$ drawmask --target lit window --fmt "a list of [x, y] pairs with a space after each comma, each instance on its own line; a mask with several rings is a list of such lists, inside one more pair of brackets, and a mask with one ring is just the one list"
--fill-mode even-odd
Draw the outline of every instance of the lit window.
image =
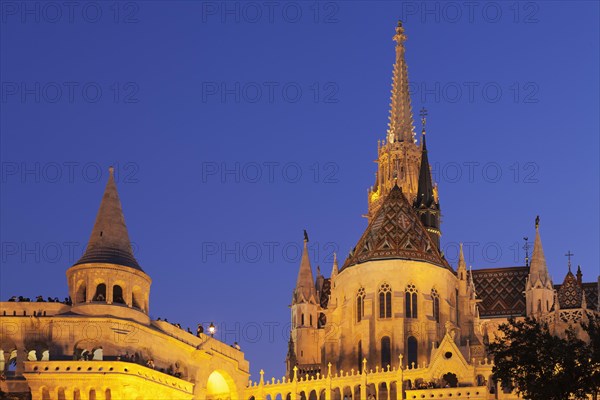
[[365, 293], [365, 289], [361, 287], [358, 292], [356, 302], [357, 322], [361, 321], [364, 315], [364, 305]]
[[379, 318], [392, 318], [392, 306], [391, 302], [392, 298], [392, 291], [390, 285], [385, 283], [380, 286], [379, 292]]
[[418, 313], [417, 296], [418, 292], [414, 284], [409, 284], [406, 289], [405, 299], [405, 303], [406, 311], [405, 309], [406, 318], [417, 318]]

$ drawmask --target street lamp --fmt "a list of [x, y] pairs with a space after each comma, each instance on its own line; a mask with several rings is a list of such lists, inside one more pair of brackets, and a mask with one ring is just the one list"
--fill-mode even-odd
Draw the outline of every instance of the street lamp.
[[216, 333], [216, 328], [214, 324], [213, 325], [212, 321], [208, 329], [211, 336], [212, 337], [214, 337], [215, 331]]

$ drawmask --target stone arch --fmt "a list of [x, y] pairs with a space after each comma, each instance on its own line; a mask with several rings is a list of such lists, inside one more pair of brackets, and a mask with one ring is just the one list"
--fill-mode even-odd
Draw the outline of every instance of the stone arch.
[[127, 304], [126, 299], [125, 289], [125, 285], [123, 281], [120, 281], [113, 283], [112, 290], [112, 303], [115, 304]]
[[315, 391], [314, 389], [310, 391], [308, 398], [308, 400], [318, 400], [316, 389]]
[[25, 340], [25, 351], [27, 354], [28, 361], [45, 361], [49, 360], [49, 355], [50, 345], [46, 342], [42, 340]]
[[448, 372], [442, 376], [442, 380], [450, 387], [458, 387], [458, 378], [456, 374], [451, 372]]
[[104, 391], [104, 399], [107, 400], [112, 400], [112, 392], [110, 388], [106, 388]]
[[348, 386], [344, 386], [341, 393], [342, 397], [342, 399], [352, 399], [353, 397], [353, 391], [352, 387]]
[[51, 400], [50, 390], [45, 386], [42, 386], [40, 389], [41, 399], [44, 400]]
[[378, 392], [377, 390], [378, 395], [377, 399], [389, 399], [391, 398], [390, 393], [390, 388], [386, 382], [379, 382], [378, 385]]
[[341, 400], [342, 396], [341, 395], [342, 391], [341, 390], [339, 387], [333, 387], [331, 391], [331, 399], [334, 400]]
[[88, 399], [91, 400], [98, 400], [96, 390], [92, 388], [92, 389], [89, 390], [89, 395]]
[[484, 376], [480, 374], [479, 373], [476, 377], [476, 385], [479, 386], [485, 386], [487, 384], [486, 380]]
[[320, 389], [319, 392], [318, 399], [321, 400], [325, 400], [326, 398], [326, 389]]
[[206, 385], [206, 400], [216, 400], [220, 398], [239, 398], [237, 391], [236, 385], [232, 377], [226, 372], [222, 370], [214, 370], [208, 377]]
[[66, 400], [66, 394], [65, 392], [66, 388], [64, 387], [59, 387], [57, 390], [57, 400]]
[[92, 301], [97, 302], [106, 302], [107, 300], [107, 287], [106, 282], [102, 279], [95, 279], [94, 282], [94, 294], [92, 298]]

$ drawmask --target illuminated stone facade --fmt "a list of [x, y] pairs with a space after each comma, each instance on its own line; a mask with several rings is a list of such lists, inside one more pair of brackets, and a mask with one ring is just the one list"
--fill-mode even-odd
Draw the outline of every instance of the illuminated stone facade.
[[79, 400], [238, 399], [243, 398], [249, 375], [249, 365], [241, 352], [203, 333], [192, 334], [165, 321], [153, 320], [148, 316], [151, 279], [138, 264], [133, 255], [113, 175], [112, 169], [85, 255], [66, 272], [72, 303], [11, 301], [0, 303], [0, 368], [2, 379], [0, 388], [7, 398], [31, 398], [35, 400]]
[[378, 144], [377, 179], [368, 196], [368, 227], [340, 268], [335, 259], [330, 277], [313, 276], [307, 249], [307, 234], [292, 302], [291, 325], [286, 377], [266, 380], [262, 370], [258, 382], [249, 382], [249, 365], [242, 352], [202, 333], [191, 334], [167, 322], [149, 319], [150, 279], [134, 258], [112, 171], [84, 256], [66, 272], [72, 304], [55, 302], [0, 302], [0, 370], [3, 378], [0, 387], [6, 398], [31, 398], [35, 400], [199, 399], [309, 400], [374, 399], [516, 399], [491, 380], [492, 364], [485, 354], [485, 344], [508, 317], [530, 315], [545, 319], [559, 331], [586, 318], [586, 312], [598, 312], [598, 283], [583, 283], [580, 270], [574, 275], [569, 271], [562, 285], [554, 285], [547, 269], [538, 222], [531, 265], [469, 271], [461, 249], [456, 271], [446, 260], [440, 250], [440, 203], [435, 183], [431, 179], [424, 128], [420, 144], [416, 144], [404, 50], [405, 31], [400, 24], [395, 33], [396, 49], [389, 128], [385, 140]]
[[426, 111], [421, 111], [423, 129], [419, 145], [415, 139], [404, 46], [406, 36], [400, 23], [394, 37], [396, 44], [396, 62], [394, 67], [389, 128], [385, 140], [378, 143], [378, 166], [375, 185], [369, 189], [367, 228], [340, 268], [336, 258], [329, 279], [319, 275], [313, 279], [306, 243], [292, 300], [292, 329], [287, 358], [287, 376], [279, 381], [259, 381], [250, 386], [249, 391], [256, 399], [285, 397], [315, 399], [421, 399], [426, 398], [513, 399], [518, 397], [491, 379], [492, 364], [485, 351], [485, 344], [494, 338], [499, 325], [511, 317], [533, 316], [547, 320], [555, 331], [562, 332], [570, 322], [577, 326], [587, 313], [598, 313], [598, 282], [583, 284], [580, 270], [577, 277], [569, 271], [563, 285], [553, 285], [544, 256], [538, 219], [531, 263], [524, 266], [474, 270], [467, 269], [462, 248], [456, 270], [449, 265], [440, 250], [440, 202], [436, 186], [431, 177], [425, 131]]

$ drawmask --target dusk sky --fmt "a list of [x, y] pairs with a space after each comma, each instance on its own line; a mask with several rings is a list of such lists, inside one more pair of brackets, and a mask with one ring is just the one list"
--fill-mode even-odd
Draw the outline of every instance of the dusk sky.
[[330, 275], [334, 250], [343, 261], [366, 227], [367, 190], [374, 182], [377, 142], [386, 135], [394, 47], [392, 38], [398, 19], [403, 19], [408, 39], [406, 47], [416, 132], [421, 132], [418, 110], [426, 106], [429, 159], [439, 190], [442, 213], [442, 249], [455, 268], [459, 241], [466, 243], [467, 261], [474, 269], [524, 265], [523, 236], [533, 242], [535, 216], [541, 215], [540, 231], [553, 282], [561, 283], [567, 271], [567, 251], [572, 250], [574, 269], [580, 264], [585, 282], [596, 281], [600, 272], [599, 3], [595, 1], [492, 2], [350, 1], [249, 2], [191, 1], [75, 2], [71, 9], [60, 2], [2, 2], [0, 15], [1, 243], [0, 296], [68, 296], [65, 271], [78, 260], [89, 237], [108, 176], [108, 167], [113, 164], [127, 224], [140, 266], [152, 277], [150, 315], [193, 328], [200, 322], [216, 324], [218, 337], [228, 343], [239, 342], [250, 364], [254, 381], [262, 368], [268, 376], [283, 376], [289, 329], [289, 306], [299, 264], [304, 229], [308, 230], [312, 266]]

